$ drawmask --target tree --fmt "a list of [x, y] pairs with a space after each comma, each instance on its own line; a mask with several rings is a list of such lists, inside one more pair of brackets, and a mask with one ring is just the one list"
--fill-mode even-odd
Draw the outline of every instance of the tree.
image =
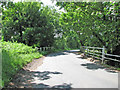
[[[119, 19], [120, 11], [120, 2], [100, 2], [65, 2], [58, 2], [57, 5], [60, 6], [66, 10], [68, 12], [62, 14], [60, 20], [60, 24], [66, 27], [67, 28], [67, 32], [64, 28], [63, 31], [66, 32], [70, 38], [71, 37], [73, 36], [69, 36], [69, 34], [68, 34], [71, 29], [78, 34], [75, 36], [79, 38], [76, 41], [80, 43], [81, 45], [94, 46], [103, 47], [104, 45], [107, 49], [108, 53], [112, 53], [117, 50], [118, 47], [120, 47], [119, 39], [120, 35], [120, 27], [119, 29], [120, 23], [120, 17]], [[115, 54], [120, 54], [120, 52], [118, 53]]]
[[9, 6], [4, 7], [7, 9], [3, 9], [3, 29], [2, 27], [3, 35], [3, 40], [8, 41], [15, 41], [24, 43], [29, 45], [41, 47], [39, 46], [51, 46], [54, 42], [54, 30], [56, 29], [57, 21], [57, 17], [59, 16], [58, 11], [57, 13], [55, 9], [52, 9], [47, 6], [45, 7], [41, 6], [42, 3], [38, 2], [20, 2], [16, 3], [12, 3], [12, 5], [8, 7]]

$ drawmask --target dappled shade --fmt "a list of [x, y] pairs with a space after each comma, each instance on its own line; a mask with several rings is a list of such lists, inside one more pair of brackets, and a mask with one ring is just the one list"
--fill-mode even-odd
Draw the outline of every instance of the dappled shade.
[[[33, 82], [35, 77], [36, 77], [40, 80], [46, 80], [52, 78], [48, 75], [53, 74], [63, 74], [61, 72], [53, 71], [55, 72], [46, 71], [42, 72], [36, 71], [31, 71], [22, 69], [13, 79], [13, 82], [12, 80], [10, 84], [9, 82], [9, 86], [6, 86], [12, 88], [18, 87], [16, 88], [21, 88], [25, 87], [28, 88], [32, 87], [37, 88], [47, 88], [51, 86], [43, 84], [39, 83], [41, 84], [33, 83], [31, 82]], [[58, 86], [53, 86], [56, 87]]]
[[98, 65], [94, 63], [87, 63], [85, 64], [81, 64], [82, 67], [83, 65], [86, 69], [93, 70], [103, 69], [108, 72], [113, 73], [118, 73], [116, 72], [115, 71], [104, 67], [100, 65]]

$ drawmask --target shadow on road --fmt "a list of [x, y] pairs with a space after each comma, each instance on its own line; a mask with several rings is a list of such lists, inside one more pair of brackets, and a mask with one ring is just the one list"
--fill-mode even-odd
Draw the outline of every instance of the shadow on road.
[[33, 83], [31, 86], [34, 88], [45, 88], [58, 89], [65, 89], [65, 88], [69, 90], [73, 87], [70, 86], [73, 84], [68, 84], [64, 83], [60, 85], [56, 85], [52, 86], [45, 84], [41, 83], [39, 84]]
[[21, 70], [20, 73], [18, 73], [7, 87], [8, 88], [71, 88], [71, 85], [73, 84], [68, 84], [64, 83], [61, 85], [56, 85], [52, 87], [43, 83], [38, 83], [40, 82], [36, 83], [32, 83], [36, 80], [34, 79], [37, 78], [37, 80], [43, 81], [41, 80], [47, 80], [51, 78], [50, 75], [51, 74], [57, 74], [55, 75], [59, 74], [63, 74], [60, 72], [56, 72], [58, 71], [52, 72], [48, 71], [40, 72], [25, 70]]
[[58, 52], [60, 53], [53, 53], [46, 56], [49, 57], [53, 57], [63, 55], [67, 55], [69, 54], [62, 52]]
[[51, 57], [63, 55], [68, 55], [69, 53], [73, 53], [79, 55], [78, 52], [79, 54], [79, 50], [67, 50], [62, 52], [56, 53], [54, 53], [47, 55], [47, 57]]
[[67, 50], [63, 52], [72, 53], [77, 53], [81, 51], [79, 50]]
[[81, 64], [81, 66], [83, 66], [88, 69], [91, 70], [92, 70], [105, 69], [105, 71], [112, 73], [118, 73], [110, 69], [104, 67], [100, 65], [98, 65], [94, 63], [87, 63], [85, 64]]
[[78, 57], [76, 58], [83, 59], [87, 59], [87, 57], [83, 56]]
[[84, 66], [88, 69], [95, 70], [100, 69], [104, 69], [104, 67], [97, 65], [93, 63], [87, 63], [85, 64], [81, 64], [81, 66]]

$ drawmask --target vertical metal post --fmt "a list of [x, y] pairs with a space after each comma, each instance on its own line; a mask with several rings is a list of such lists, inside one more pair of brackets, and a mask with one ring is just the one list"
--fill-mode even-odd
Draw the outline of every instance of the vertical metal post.
[[105, 47], [103, 45], [102, 54], [102, 65], [104, 63], [104, 59], [105, 51]]

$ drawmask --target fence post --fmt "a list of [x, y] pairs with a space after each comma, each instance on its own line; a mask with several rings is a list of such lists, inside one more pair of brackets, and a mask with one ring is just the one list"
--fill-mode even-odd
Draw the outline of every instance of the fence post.
[[102, 65], [104, 63], [104, 59], [105, 51], [105, 47], [103, 45], [102, 54]]
[[89, 52], [89, 47], [88, 50], [88, 57], [90, 55]]
[[80, 47], [80, 52], [81, 50], [81, 45]]
[[40, 51], [42, 51], [41, 47], [40, 46]]
[[94, 49], [96, 48], [93, 48], [93, 60], [94, 58]]
[[85, 45], [84, 53], [86, 56], [86, 52], [85, 52], [87, 47]]
[[88, 47], [86, 48], [87, 50], [87, 57], [88, 55]]
[[84, 47], [82, 46], [80, 46], [80, 51], [83, 52], [84, 52]]

